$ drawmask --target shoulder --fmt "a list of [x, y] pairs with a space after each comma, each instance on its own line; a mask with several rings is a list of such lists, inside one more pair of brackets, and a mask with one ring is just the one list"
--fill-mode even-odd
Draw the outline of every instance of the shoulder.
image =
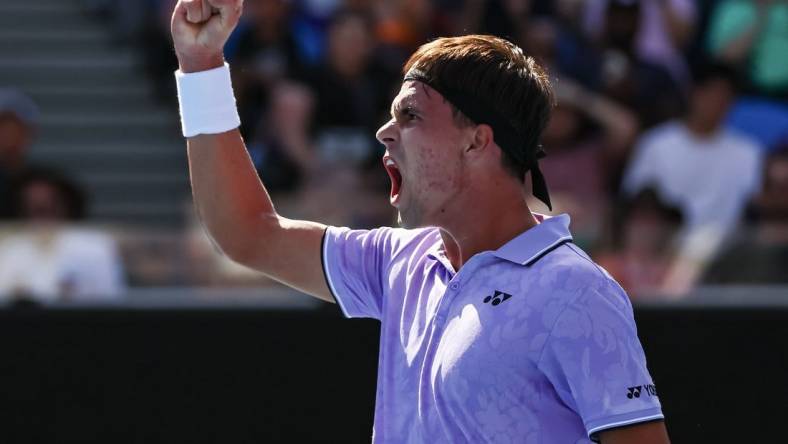
[[686, 133], [683, 129], [682, 125], [677, 121], [670, 121], [659, 125], [644, 132], [638, 141], [638, 144], [640, 148], [655, 146], [661, 146], [670, 147], [671, 145], [666, 142], [683, 138]]
[[597, 264], [581, 249], [572, 243], [566, 243], [541, 260], [540, 279], [539, 286], [547, 300], [545, 302], [546, 306], [552, 306], [555, 312], [556, 320], [564, 312], [569, 311], [573, 312], [580, 311], [589, 314], [596, 312], [611, 310], [618, 311], [624, 314], [631, 313], [632, 309], [628, 296], [624, 290], [606, 270]]
[[744, 133], [735, 129], [727, 128], [722, 132], [721, 139], [721, 144], [732, 154], [740, 156], [740, 158], [756, 160], [761, 157], [761, 153], [763, 153], [763, 148], [755, 139]]
[[553, 276], [551, 284], [575, 289], [603, 286], [615, 283], [612, 277], [600, 266], [593, 261], [583, 250], [573, 243], [567, 242], [542, 259], [537, 263], [541, 268], [540, 275]]
[[584, 252], [573, 244], [567, 244], [556, 251], [545, 265], [545, 274], [554, 276], [553, 289], [542, 301], [541, 322], [545, 332], [540, 341], [541, 346], [537, 359], [539, 363], [544, 361], [546, 348], [554, 347], [552, 352], [560, 354], [566, 361], [577, 359], [577, 347], [594, 347], [599, 350], [610, 351], [618, 341], [631, 345], [637, 341], [637, 333], [632, 306], [627, 294], [607, 272], [588, 258]]

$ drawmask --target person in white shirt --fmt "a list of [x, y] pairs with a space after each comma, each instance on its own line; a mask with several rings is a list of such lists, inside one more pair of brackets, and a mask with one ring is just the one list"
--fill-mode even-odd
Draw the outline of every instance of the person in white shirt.
[[724, 126], [724, 119], [736, 93], [736, 74], [730, 67], [713, 64], [706, 67], [699, 73], [693, 88], [688, 112], [683, 119], [667, 122], [644, 134], [637, 144], [632, 159], [625, 172], [622, 186], [625, 196], [632, 196], [644, 188], [653, 187], [663, 200], [680, 208], [685, 217], [684, 233], [678, 259], [667, 279], [664, 289], [666, 293], [685, 294], [700, 277], [706, 264], [714, 257], [739, 223], [749, 201], [760, 190], [762, 179], [762, 149], [755, 141]]
[[84, 200], [80, 189], [65, 177], [54, 171], [42, 168], [32, 168], [20, 178], [14, 193], [16, 215], [24, 224], [10, 230], [6, 236], [0, 236], [0, 302], [33, 301], [41, 303], [80, 301], [86, 302], [113, 301], [121, 297], [125, 288], [122, 261], [114, 239], [100, 230], [86, 227], [76, 227], [70, 224], [81, 219], [84, 212]]

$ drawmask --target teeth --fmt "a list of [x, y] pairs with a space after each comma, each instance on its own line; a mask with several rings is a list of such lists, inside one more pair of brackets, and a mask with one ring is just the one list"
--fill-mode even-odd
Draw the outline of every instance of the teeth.
[[386, 159], [385, 161], [385, 165], [388, 166], [396, 166], [395, 162], [391, 159]]

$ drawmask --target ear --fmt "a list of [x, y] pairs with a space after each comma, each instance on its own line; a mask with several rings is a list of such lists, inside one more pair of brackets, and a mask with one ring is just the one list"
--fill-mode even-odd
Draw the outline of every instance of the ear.
[[470, 142], [465, 150], [465, 155], [478, 156], [488, 155], [494, 145], [493, 130], [488, 124], [479, 124], [472, 128], [472, 132], [470, 135]]

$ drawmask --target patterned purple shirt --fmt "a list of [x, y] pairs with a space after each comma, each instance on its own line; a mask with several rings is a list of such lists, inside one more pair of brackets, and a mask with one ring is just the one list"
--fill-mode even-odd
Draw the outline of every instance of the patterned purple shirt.
[[412, 230], [381, 228], [370, 231], [328, 227], [323, 242], [323, 267], [332, 293], [346, 317], [369, 317], [381, 320], [381, 333], [373, 443], [588, 443], [600, 430], [664, 418], [637, 334], [629, 298], [616, 282], [571, 241], [568, 215], [547, 218], [536, 214], [541, 223], [514, 238], [498, 250], [478, 253], [456, 273], [444, 253], [438, 228]]

